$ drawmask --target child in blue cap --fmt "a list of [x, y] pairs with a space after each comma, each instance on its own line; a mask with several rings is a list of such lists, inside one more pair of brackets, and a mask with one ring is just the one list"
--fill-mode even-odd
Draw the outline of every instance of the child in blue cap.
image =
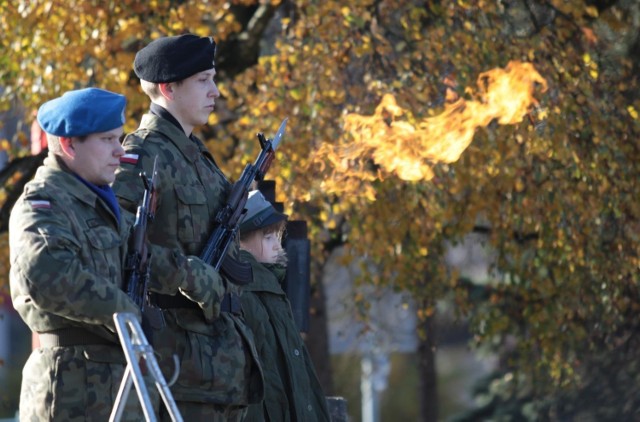
[[[115, 331], [113, 313], [130, 312], [140, 316], [140, 311], [121, 288], [123, 283], [122, 258], [130, 226], [123, 223], [119, 207], [110, 186], [124, 150], [120, 144], [123, 128], [126, 99], [121, 95], [97, 88], [70, 91], [42, 105], [38, 111], [37, 120], [47, 135], [49, 154], [31, 182], [27, 184], [12, 211], [9, 224], [10, 258], [10, 286], [13, 306], [37, 337], [40, 347], [34, 349], [24, 367], [20, 399], [20, 420], [79, 421], [107, 421], [124, 372], [126, 361]], [[140, 405], [132, 395], [124, 414], [126, 420], [139, 421], [145, 419]]]

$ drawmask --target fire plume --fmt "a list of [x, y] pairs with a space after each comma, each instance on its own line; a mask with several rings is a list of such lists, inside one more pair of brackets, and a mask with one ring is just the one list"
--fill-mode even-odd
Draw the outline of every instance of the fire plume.
[[433, 164], [455, 162], [470, 144], [477, 128], [486, 126], [495, 119], [501, 125], [520, 123], [527, 114], [531, 106], [539, 104], [533, 95], [538, 83], [543, 93], [547, 88], [546, 81], [530, 63], [512, 61], [504, 68], [496, 68], [480, 74], [477, 81], [478, 90], [471, 95], [474, 100], [459, 99], [446, 105], [442, 114], [412, 122], [411, 114], [399, 106], [392, 95], [386, 94], [371, 116], [349, 114], [345, 116], [344, 130], [352, 136], [351, 141], [338, 147], [339, 151], [334, 150], [333, 162], [347, 172], [351, 164], [371, 158], [382, 170], [409, 181], [430, 180], [433, 176]]

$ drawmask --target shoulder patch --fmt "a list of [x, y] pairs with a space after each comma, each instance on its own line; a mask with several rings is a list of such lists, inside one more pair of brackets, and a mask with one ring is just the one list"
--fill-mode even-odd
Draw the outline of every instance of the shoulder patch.
[[30, 200], [25, 201], [30, 205], [32, 209], [50, 209], [51, 207], [51, 203], [49, 200], [37, 199], [34, 199]]
[[129, 153], [127, 153], [120, 157], [120, 163], [132, 164], [136, 165], [139, 159], [139, 154]]

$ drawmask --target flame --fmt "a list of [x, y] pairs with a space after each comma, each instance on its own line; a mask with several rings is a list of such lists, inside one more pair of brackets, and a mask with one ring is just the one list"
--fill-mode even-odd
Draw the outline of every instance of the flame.
[[384, 170], [408, 181], [429, 180], [434, 176], [432, 169], [433, 164], [455, 162], [471, 143], [476, 129], [487, 125], [495, 119], [502, 125], [520, 123], [527, 114], [531, 106], [539, 104], [533, 95], [536, 84], [540, 84], [543, 92], [547, 89], [546, 81], [530, 63], [511, 61], [504, 69], [496, 68], [480, 74], [477, 82], [478, 90], [474, 100], [459, 99], [446, 105], [441, 114], [418, 121], [414, 124], [410, 123], [411, 118], [408, 112], [400, 107], [392, 95], [386, 94], [371, 117], [351, 113], [345, 116], [344, 130], [352, 135], [353, 140], [333, 151], [331, 162], [348, 173], [350, 167], [364, 159], [373, 158], [374, 162]]

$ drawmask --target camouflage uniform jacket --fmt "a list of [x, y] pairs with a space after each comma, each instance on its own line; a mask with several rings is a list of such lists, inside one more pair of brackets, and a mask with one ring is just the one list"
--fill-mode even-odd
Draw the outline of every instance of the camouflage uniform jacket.
[[[122, 207], [133, 211], [144, 193], [139, 174], [143, 170], [150, 176], [157, 155], [156, 195], [157, 203], [154, 219], [147, 228], [152, 254], [152, 270], [149, 290], [165, 295], [181, 294], [199, 305], [196, 309], [186, 307], [170, 308], [163, 311], [166, 325], [153, 339], [154, 349], [161, 355], [161, 365], [172, 367], [171, 358], [176, 352], [180, 357], [180, 375], [172, 390], [176, 400], [227, 405], [246, 405], [260, 400], [263, 395], [263, 379], [252, 336], [240, 317], [229, 312], [221, 312], [221, 302], [225, 294], [238, 292], [237, 286], [228, 282], [211, 266], [200, 260], [198, 256], [213, 228], [213, 218], [224, 203], [231, 186], [201, 141], [193, 136], [187, 137], [182, 130], [167, 120], [152, 114], [145, 114], [138, 129], [127, 136], [123, 144], [126, 154], [117, 173], [114, 189]], [[237, 255], [237, 242], [232, 248]]]
[[266, 386], [264, 404], [253, 405], [249, 407], [246, 422], [271, 421], [301, 421], [310, 422], [319, 421], [328, 422], [330, 418], [326, 400], [308, 352], [296, 325], [289, 301], [281, 286], [285, 271], [284, 267], [277, 265], [262, 265], [249, 252], [242, 250], [240, 257], [250, 262], [253, 268], [254, 281], [245, 287], [241, 298], [243, 310], [247, 323], [254, 333], [256, 340], [256, 347], [262, 361], [269, 364], [264, 366]]
[[[129, 226], [123, 221], [117, 222], [114, 214], [95, 193], [74, 176], [51, 152], [32, 180], [27, 184], [12, 210], [9, 229], [10, 249], [10, 286], [13, 305], [31, 330], [41, 333], [64, 329], [84, 329], [87, 333], [114, 343], [112, 344], [73, 345], [66, 347], [41, 347], [33, 351], [23, 371], [20, 411], [22, 420], [104, 420], [108, 417], [123, 374], [125, 361], [123, 352], [117, 341], [113, 316], [114, 312], [132, 312], [139, 316], [139, 310], [121, 289], [122, 277], [122, 260], [126, 251], [126, 241]], [[133, 419], [142, 417], [142, 412], [134, 412]]]

